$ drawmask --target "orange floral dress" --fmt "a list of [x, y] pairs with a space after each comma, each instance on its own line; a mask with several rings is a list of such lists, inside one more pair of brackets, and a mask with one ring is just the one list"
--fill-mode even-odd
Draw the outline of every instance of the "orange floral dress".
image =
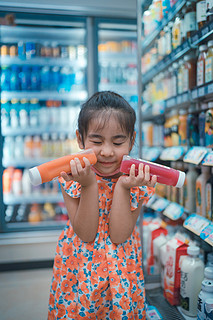
[[[122, 244], [116, 245], [111, 242], [109, 235], [109, 220], [110, 212], [115, 185], [118, 179], [113, 179], [103, 178], [96, 175], [99, 193], [99, 225], [97, 234], [95, 240], [91, 243], [85, 243], [75, 234], [69, 220], [58, 240], [54, 262], [52, 282], [50, 292], [48, 316], [48, 320], [74, 319], [113, 320], [145, 319], [145, 310], [144, 279], [142, 269], [142, 255], [139, 232], [136, 227], [130, 237]], [[154, 192], [154, 188], [144, 187], [136, 187], [131, 189], [131, 211], [137, 208], [139, 200], [143, 199], [146, 204]], [[80, 197], [81, 191], [81, 187], [79, 183], [73, 181], [68, 183], [62, 183], [65, 190], [70, 196], [75, 198]]]

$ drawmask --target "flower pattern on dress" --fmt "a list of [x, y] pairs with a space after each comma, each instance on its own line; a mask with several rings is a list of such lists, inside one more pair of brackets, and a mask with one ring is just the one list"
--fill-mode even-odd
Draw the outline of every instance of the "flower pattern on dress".
[[[51, 285], [49, 301], [48, 320], [60, 320], [64, 319], [71, 320], [87, 319], [98, 320], [118, 320], [145, 319], [144, 279], [142, 269], [142, 253], [139, 233], [136, 226], [130, 237], [123, 243], [117, 245], [111, 242], [109, 235], [109, 220], [110, 212], [115, 185], [118, 179], [113, 179], [103, 178], [96, 175], [99, 193], [99, 224], [97, 234], [95, 240], [91, 243], [83, 242], [74, 232], [69, 220], [58, 240], [54, 262], [52, 283]], [[131, 195], [130, 199], [132, 212], [138, 207], [138, 202], [143, 199], [143, 203], [147, 203], [154, 192], [154, 188], [142, 187], [131, 188]], [[68, 183], [60, 179], [60, 181], [65, 190], [71, 197], [78, 198], [81, 194], [81, 187], [79, 183], [73, 181]]]

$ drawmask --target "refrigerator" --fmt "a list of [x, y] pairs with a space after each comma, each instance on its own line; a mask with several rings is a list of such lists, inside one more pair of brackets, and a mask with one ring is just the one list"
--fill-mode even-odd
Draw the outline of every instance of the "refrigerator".
[[61, 230], [66, 223], [68, 219], [59, 184], [57, 179], [36, 187], [32, 186], [29, 180], [28, 169], [61, 156], [79, 151], [75, 137], [78, 113], [81, 105], [94, 91], [112, 90], [124, 96], [135, 109], [137, 105], [137, 80], [136, 19], [110, 19], [94, 17], [50, 16], [18, 13], [15, 18], [17, 25], [0, 27], [1, 64], [1, 106], [0, 151], [1, 188], [0, 197], [0, 232]]
[[0, 26], [1, 54], [1, 172], [2, 176], [1, 183], [1, 203], [0, 228], [1, 232], [29, 230], [55, 229], [62, 228], [68, 219], [61, 194], [59, 185], [57, 180], [34, 187], [29, 180], [28, 169], [58, 157], [79, 151], [75, 138], [75, 132], [77, 117], [81, 103], [88, 98], [87, 81], [87, 57], [86, 34], [86, 19], [76, 20], [69, 23], [69, 27], [60, 27], [40, 25], [34, 25]]

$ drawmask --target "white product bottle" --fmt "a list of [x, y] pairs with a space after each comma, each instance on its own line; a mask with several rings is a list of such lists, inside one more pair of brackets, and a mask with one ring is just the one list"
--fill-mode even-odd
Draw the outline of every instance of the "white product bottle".
[[208, 299], [213, 299], [213, 280], [206, 279], [202, 281], [202, 288], [198, 296], [197, 311], [197, 320], [202, 320], [207, 319], [209, 320], [212, 318], [206, 318], [205, 311], [205, 310], [208, 305], [206, 307], [206, 302], [208, 303]]
[[200, 248], [196, 246], [189, 246], [187, 249], [188, 256], [184, 257], [181, 264], [181, 281], [180, 288], [181, 304], [181, 308], [182, 312], [188, 316], [192, 316], [192, 317], [196, 316], [197, 312], [197, 299], [201, 288], [201, 284], [204, 277], [204, 265], [203, 261], [199, 258]]
[[213, 267], [205, 267], [204, 272], [204, 280], [212, 280], [213, 282]]
[[196, 181], [198, 177], [198, 173], [196, 170], [194, 165], [189, 165], [188, 169], [189, 169], [186, 175], [186, 192], [185, 207], [188, 211], [192, 213], [196, 211], [196, 201], [195, 197], [196, 191]]
[[210, 171], [209, 167], [201, 166], [201, 173], [197, 179], [196, 182], [196, 212], [197, 214], [203, 216], [204, 218], [206, 214], [205, 197], [205, 189], [206, 183], [210, 176]]
[[213, 252], [211, 252], [207, 254], [207, 260], [206, 267], [212, 267], [213, 269]]

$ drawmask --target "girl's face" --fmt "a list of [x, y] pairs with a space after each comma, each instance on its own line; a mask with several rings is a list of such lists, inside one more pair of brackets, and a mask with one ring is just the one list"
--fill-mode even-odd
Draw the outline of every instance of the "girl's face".
[[127, 132], [122, 129], [117, 120], [112, 114], [109, 119], [109, 121], [105, 121], [104, 125], [100, 125], [100, 119], [95, 119], [90, 122], [87, 135], [84, 140], [84, 145], [78, 130], [76, 133], [79, 146], [82, 150], [83, 148], [87, 149], [91, 148], [95, 152], [97, 159], [97, 163], [93, 166], [99, 173], [105, 176], [109, 175], [110, 176], [114, 175], [116, 171], [120, 168], [121, 160], [122, 162], [123, 155], [127, 155], [131, 150], [134, 143], [135, 137], [131, 140]]

